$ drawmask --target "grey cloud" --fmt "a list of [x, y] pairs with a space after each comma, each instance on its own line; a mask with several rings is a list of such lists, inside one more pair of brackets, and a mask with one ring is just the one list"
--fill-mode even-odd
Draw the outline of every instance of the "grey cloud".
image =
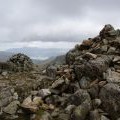
[[120, 21], [119, 13], [120, 9], [119, 4], [120, 6], [120, 0], [88, 0], [34, 0], [0, 0], [0, 41], [3, 42], [18, 42], [43, 41], [47, 42], [52, 41], [56, 42], [59, 41], [78, 41], [94, 35], [98, 34], [98, 31], [102, 28], [104, 24], [108, 23], [112, 24], [116, 27], [120, 26], [119, 20]]

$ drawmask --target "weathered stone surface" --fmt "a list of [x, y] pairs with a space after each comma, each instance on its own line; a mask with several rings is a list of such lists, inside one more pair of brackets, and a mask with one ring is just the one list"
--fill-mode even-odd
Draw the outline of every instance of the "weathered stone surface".
[[65, 110], [66, 113], [71, 114], [75, 108], [77, 106], [73, 105], [68, 105]]
[[95, 54], [89, 53], [91, 52], [86, 52], [83, 56], [84, 58], [93, 59], [97, 58], [97, 55]]
[[7, 113], [12, 115], [16, 113], [18, 108], [18, 105], [20, 105], [20, 102], [18, 101], [14, 101], [12, 102], [7, 106], [3, 109], [3, 112]]
[[57, 73], [57, 67], [52, 65], [50, 66], [48, 66], [46, 70], [47, 75], [50, 77], [55, 78]]
[[51, 95], [51, 93], [49, 89], [42, 89], [38, 91], [38, 95], [43, 98], [47, 97], [47, 96]]
[[94, 111], [90, 111], [90, 120], [101, 120], [101, 117], [98, 110], [96, 108]]
[[39, 110], [34, 120], [52, 120], [52, 118], [48, 112], [40, 110], [40, 112]]
[[119, 115], [120, 109], [120, 100], [119, 102], [120, 96], [120, 86], [116, 84], [110, 83], [109, 83], [104, 86], [103, 87], [100, 92], [100, 95], [99, 95], [102, 102], [102, 106], [106, 112], [108, 112], [111, 117], [115, 119], [119, 117], [120, 117], [120, 113]]
[[82, 89], [86, 89], [89, 88], [90, 84], [90, 78], [86, 77], [82, 77], [80, 81], [78, 82], [80, 82], [80, 86]]
[[71, 120], [85, 120], [89, 111], [90, 111], [89, 104], [89, 102], [86, 102], [82, 104], [75, 108], [75, 110], [73, 112], [73, 119]]
[[39, 109], [39, 105], [42, 104], [43, 104], [43, 102], [41, 98], [42, 97], [35, 97], [32, 101], [32, 97], [30, 96], [26, 98], [21, 105], [22, 109], [30, 113], [36, 113]]
[[97, 108], [101, 105], [102, 101], [101, 100], [96, 98], [97, 99], [92, 100], [92, 106], [95, 108]]
[[83, 63], [85, 64], [80, 65], [76, 65], [75, 68], [75, 72], [78, 79], [81, 79], [81, 76], [87, 76], [91, 78], [95, 78], [93, 79], [97, 78], [102, 77], [104, 71], [105, 72], [106, 71], [109, 66], [109, 65], [111, 61], [111, 59], [107, 56], [103, 56], [96, 58], [96, 60], [88, 60], [90, 61]]
[[[13, 88], [12, 87], [7, 85], [7, 86], [4, 84], [0, 84], [0, 107], [6, 106], [7, 105], [12, 102], [12, 98], [13, 96], [11, 92], [11, 91]], [[4, 85], [5, 85], [5, 86], [4, 87]]]
[[112, 83], [120, 83], [120, 73], [113, 71], [110, 69], [108, 69], [106, 73], [104, 75], [104, 79], [108, 80], [107, 81], [107, 82]]
[[76, 91], [74, 94], [69, 97], [68, 96], [67, 102], [68, 104], [75, 105], [79, 105], [87, 101], [88, 101], [89, 105], [89, 109], [91, 106], [91, 99], [89, 93], [85, 90], [79, 89], [81, 90]]
[[60, 79], [57, 80], [53, 83], [51, 88], [58, 88], [62, 86], [65, 82], [65, 80], [60, 78]]
[[106, 117], [102, 115], [101, 114], [101, 119], [99, 120], [111, 120]]

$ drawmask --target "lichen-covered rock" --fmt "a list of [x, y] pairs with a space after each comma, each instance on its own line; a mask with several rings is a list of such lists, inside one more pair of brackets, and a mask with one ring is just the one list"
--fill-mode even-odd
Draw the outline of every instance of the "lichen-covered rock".
[[19, 104], [20, 106], [20, 102], [18, 101], [14, 101], [12, 102], [7, 106], [3, 109], [3, 112], [13, 115], [17, 112], [18, 106]]
[[88, 101], [89, 105], [89, 109], [91, 106], [91, 99], [89, 93], [85, 90], [81, 89], [77, 91], [74, 93], [74, 94], [69, 97], [68, 96], [67, 102], [68, 104], [75, 105], [79, 105], [87, 101]]
[[57, 73], [57, 67], [52, 65], [51, 65], [47, 67], [46, 72], [49, 77], [55, 78]]
[[104, 86], [103, 87], [100, 92], [100, 95], [99, 96], [102, 102], [102, 106], [107, 113], [109, 113], [109, 114], [112, 118], [117, 119], [119, 116], [120, 118], [120, 113], [119, 115], [120, 111], [120, 100], [119, 102], [120, 98], [120, 86], [116, 84], [110, 83], [109, 83]]
[[81, 104], [82, 105], [77, 106], [73, 112], [73, 116], [72, 120], [85, 120], [87, 118], [87, 114], [88, 114], [90, 110], [89, 106], [89, 102], [87, 101]]
[[78, 80], [80, 80], [82, 76], [86, 76], [92, 78], [92, 79], [101, 78], [103, 76], [103, 72], [105, 72], [109, 66], [111, 62], [111, 58], [110, 60], [109, 56], [102, 56], [97, 58], [94, 60], [90, 60], [86, 62], [82, 63], [84, 64], [79, 65], [75, 65], [75, 72]]

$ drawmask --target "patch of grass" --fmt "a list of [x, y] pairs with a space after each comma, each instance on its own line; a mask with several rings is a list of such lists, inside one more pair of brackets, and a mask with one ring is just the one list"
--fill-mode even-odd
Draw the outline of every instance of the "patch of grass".
[[40, 109], [41, 110], [38, 110], [36, 114], [39, 116], [42, 116], [44, 114], [44, 110]]

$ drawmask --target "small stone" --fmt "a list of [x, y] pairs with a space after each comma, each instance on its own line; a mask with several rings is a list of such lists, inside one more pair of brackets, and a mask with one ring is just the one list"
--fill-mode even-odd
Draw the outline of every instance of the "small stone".
[[80, 83], [80, 87], [83, 89], [85, 89], [89, 88], [90, 84], [90, 78], [86, 77], [82, 77], [79, 83]]
[[117, 62], [120, 61], [120, 56], [115, 56], [113, 60], [113, 62]]
[[70, 105], [66, 107], [65, 111], [66, 113], [71, 114], [75, 108], [77, 106], [74, 105]]
[[50, 110], [54, 110], [55, 108], [55, 106], [51, 104], [50, 103], [49, 108]]
[[65, 83], [64, 79], [61, 79], [61, 78], [57, 80], [52, 84], [51, 88], [56, 88], [61, 86], [62, 84], [63, 86], [64, 81]]
[[104, 39], [103, 38], [103, 42], [106, 46], [108, 44], [108, 40]]
[[96, 109], [92, 111], [90, 111], [90, 120], [101, 120], [100, 117], [99, 111]]
[[76, 110], [73, 111], [73, 118], [76, 120], [85, 120], [86, 117], [89, 111], [87, 104], [82, 104], [84, 105], [80, 105], [74, 109]]
[[39, 107], [39, 105], [42, 105], [43, 103], [42, 99], [40, 98], [42, 97], [35, 97], [32, 101], [31, 96], [30, 96], [26, 98], [21, 105], [22, 109], [28, 112], [29, 113], [34, 113], [38, 111]]
[[108, 48], [108, 46], [106, 45], [102, 46], [101, 48], [103, 52], [107, 52]]
[[1, 75], [5, 76], [9, 73], [6, 71], [5, 71], [1, 73], [3, 74]]
[[16, 91], [13, 95], [13, 99], [16, 100], [18, 100], [18, 95]]
[[51, 93], [49, 89], [42, 89], [38, 91], [38, 95], [43, 98], [47, 97], [47, 96], [51, 95]]
[[112, 83], [120, 83], [120, 73], [113, 71], [110, 69], [108, 69], [106, 73], [104, 75], [104, 79], [108, 80], [107, 81], [107, 82]]
[[107, 52], [108, 53], [115, 53], [116, 52], [116, 48], [114, 47], [110, 47]]
[[91, 40], [84, 40], [82, 44], [82, 45], [87, 46], [91, 46], [93, 44]]
[[89, 52], [85, 53], [84, 57], [92, 58], [93, 59], [97, 58], [97, 55]]
[[42, 112], [38, 113], [40, 112], [38, 112], [35, 118], [35, 120], [52, 120], [52, 117], [51, 116], [48, 112], [44, 111]]
[[18, 105], [20, 105], [20, 102], [18, 101], [14, 101], [12, 102], [8, 105], [8, 106], [3, 109], [3, 112], [7, 113], [12, 115], [15, 114], [18, 108]]
[[108, 83], [105, 81], [101, 81], [98, 83], [100, 87], [102, 87]]
[[101, 119], [99, 120], [111, 120], [106, 117], [102, 115], [101, 114]]
[[100, 99], [95, 99], [92, 101], [93, 105], [94, 108], [98, 108], [101, 104], [102, 103]]

